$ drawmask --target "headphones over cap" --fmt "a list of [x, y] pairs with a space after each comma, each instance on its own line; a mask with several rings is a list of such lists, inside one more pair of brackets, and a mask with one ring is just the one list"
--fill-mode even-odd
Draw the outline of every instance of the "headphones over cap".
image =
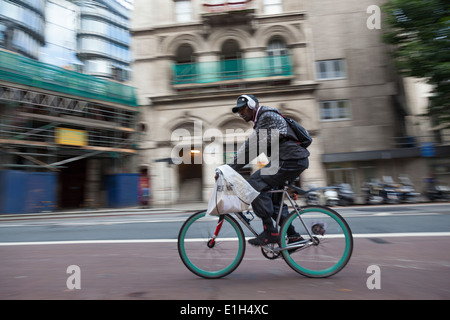
[[238, 98], [246, 98], [247, 100], [247, 104], [250, 109], [255, 109], [257, 104], [258, 103], [249, 96], [247, 95], [242, 95]]
[[256, 108], [258, 104], [258, 100], [252, 95], [242, 95], [238, 97], [236, 107], [235, 105], [232, 109], [232, 112], [235, 113], [239, 111], [239, 109], [246, 105], [251, 109], [253, 110], [256, 109]]

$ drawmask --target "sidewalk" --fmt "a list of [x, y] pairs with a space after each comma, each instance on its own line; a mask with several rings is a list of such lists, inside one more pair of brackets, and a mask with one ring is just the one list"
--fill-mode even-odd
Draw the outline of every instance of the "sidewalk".
[[160, 205], [148, 207], [140, 206], [117, 208], [95, 208], [97, 209], [85, 208], [71, 209], [41, 212], [27, 213], [0, 213], [0, 220], [7, 219], [16, 219], [47, 216], [50, 217], [85, 215], [103, 215], [107, 214], [109, 215], [132, 214], [155, 214], [193, 212], [207, 209], [207, 203], [199, 202], [197, 203], [175, 204]]

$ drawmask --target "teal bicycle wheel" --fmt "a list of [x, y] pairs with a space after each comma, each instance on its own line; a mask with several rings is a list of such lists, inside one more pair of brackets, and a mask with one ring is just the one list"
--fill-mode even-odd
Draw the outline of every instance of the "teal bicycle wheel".
[[[244, 255], [245, 249], [245, 238], [242, 229], [237, 221], [232, 217], [228, 215], [223, 215], [219, 217], [206, 215], [206, 211], [199, 211], [188, 218], [181, 228], [178, 237], [178, 250], [181, 260], [188, 269], [195, 274], [201, 277], [210, 279], [223, 277], [234, 271], [240, 264]], [[218, 225], [220, 230], [216, 238], [212, 237], [218, 229]]]
[[[290, 267], [297, 272], [307, 277], [322, 278], [331, 276], [342, 270], [347, 264], [351, 257], [353, 249], [353, 238], [351, 230], [346, 221], [336, 212], [329, 208], [318, 206], [306, 206], [300, 213], [300, 217], [294, 210], [289, 216], [284, 223], [281, 229], [281, 247], [290, 247], [291, 249], [282, 251], [283, 258]], [[296, 242], [292, 242], [288, 235], [288, 228], [292, 234], [292, 227], [303, 237]], [[311, 234], [312, 238], [308, 235]]]

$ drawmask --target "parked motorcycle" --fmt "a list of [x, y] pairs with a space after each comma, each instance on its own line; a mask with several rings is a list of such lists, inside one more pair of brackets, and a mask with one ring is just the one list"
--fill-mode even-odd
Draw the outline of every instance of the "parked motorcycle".
[[[307, 205], [319, 205], [319, 193], [316, 191], [312, 191], [308, 193], [306, 200]], [[317, 187], [314, 185], [309, 185], [308, 188], [309, 190], [314, 189]]]
[[337, 189], [332, 187], [327, 187], [329, 188], [325, 189], [324, 194], [325, 201], [327, 206], [335, 206], [339, 204], [339, 198]]
[[380, 192], [380, 196], [383, 197], [384, 203], [393, 204], [399, 203], [400, 202], [398, 190], [398, 185], [395, 184], [391, 176], [383, 176], [382, 190]]
[[435, 180], [433, 179], [427, 179], [428, 184], [427, 187], [425, 194], [427, 198], [431, 201], [449, 201], [450, 199], [450, 188], [447, 186], [440, 184], [436, 184]]
[[411, 203], [415, 203], [419, 202], [420, 198], [420, 193], [416, 191], [412, 183], [408, 177], [404, 176], [399, 176], [399, 180], [401, 184], [398, 190], [399, 195], [399, 200], [402, 202]]
[[383, 203], [384, 200], [382, 196], [380, 196], [380, 193], [382, 189], [382, 186], [378, 179], [372, 179], [371, 182], [366, 182], [362, 189], [361, 190], [366, 194], [365, 199], [366, 204], [379, 204]]
[[355, 195], [352, 188], [350, 184], [346, 184], [342, 183], [337, 185], [338, 189], [337, 189], [339, 205], [344, 206], [350, 205], [354, 204], [355, 200]]

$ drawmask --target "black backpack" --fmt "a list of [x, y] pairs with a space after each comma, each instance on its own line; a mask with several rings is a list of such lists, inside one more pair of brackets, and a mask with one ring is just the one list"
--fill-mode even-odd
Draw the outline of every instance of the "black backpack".
[[[286, 117], [280, 114], [286, 121], [287, 123], [293, 131], [296, 137], [298, 142], [303, 146], [301, 147], [307, 148], [310, 146], [312, 142], [312, 138], [306, 129], [299, 124], [299, 123], [292, 119], [288, 117]], [[270, 110], [266, 110], [263, 112], [270, 111], [279, 113], [276, 110], [272, 110], [268, 109]]]

